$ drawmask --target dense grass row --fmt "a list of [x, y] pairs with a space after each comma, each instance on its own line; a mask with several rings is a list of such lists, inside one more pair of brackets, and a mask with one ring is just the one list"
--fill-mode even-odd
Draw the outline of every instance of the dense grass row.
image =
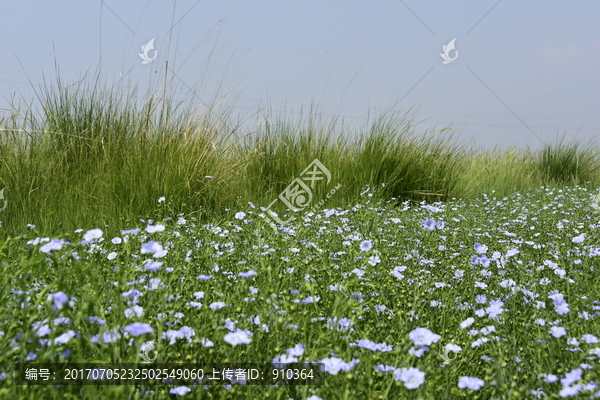
[[[252, 130], [233, 120], [229, 109], [221, 112], [187, 108], [152, 96], [139, 103], [136, 92], [125, 94], [119, 91], [99, 90], [98, 84], [66, 86], [59, 81], [57, 90], [42, 89], [38, 96], [40, 113], [20, 108], [0, 120], [0, 186], [6, 187], [7, 209], [1, 213], [2, 235], [21, 233], [27, 222], [50, 234], [107, 224], [117, 226], [141, 217], [153, 218], [157, 198], [167, 196], [173, 211], [201, 217], [220, 216], [225, 208], [239, 208], [251, 201], [265, 207], [316, 157], [324, 164], [342, 186], [327, 203], [328, 208], [353, 203], [364, 185], [385, 186], [380, 193], [384, 198], [442, 200], [455, 197], [472, 198], [493, 189], [500, 195], [543, 185], [581, 184], [590, 187], [600, 184], [597, 149], [591, 146], [581, 147], [579, 143], [557, 141], [538, 151], [510, 149], [502, 152], [467, 149], [458, 143], [450, 129], [438, 131], [416, 129], [412, 110], [390, 112], [362, 126], [346, 126], [338, 119], [324, 119], [315, 108], [296, 118], [281, 116], [273, 121], [264, 114]], [[317, 191], [317, 201], [325, 194]]]

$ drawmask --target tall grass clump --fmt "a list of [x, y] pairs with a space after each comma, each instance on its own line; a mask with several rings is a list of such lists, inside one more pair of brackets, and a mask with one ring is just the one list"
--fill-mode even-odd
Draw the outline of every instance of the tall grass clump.
[[520, 151], [513, 146], [501, 152], [497, 147], [487, 151], [478, 151], [471, 156], [466, 169], [461, 173], [455, 195], [462, 198], [473, 198], [478, 196], [482, 193], [489, 193], [493, 191], [500, 196], [504, 196], [542, 184], [531, 153]]
[[[313, 107], [306, 117], [301, 115], [295, 121], [289, 118], [278, 117], [273, 124], [267, 117], [261, 127], [245, 137], [240, 143], [238, 157], [245, 160], [244, 171], [248, 192], [253, 198], [266, 200], [275, 197], [291, 183], [314, 159], [318, 159], [325, 163], [328, 169], [339, 171], [339, 161], [346, 150], [340, 143], [333, 140], [331, 133], [337, 128], [335, 119], [324, 125]], [[316, 196], [322, 194], [319, 186], [314, 192]]]
[[598, 159], [599, 152], [596, 146], [587, 145], [584, 149], [579, 142], [565, 143], [564, 134], [561, 138], [545, 145], [537, 155], [536, 160], [536, 166], [540, 175], [546, 184], [578, 184], [592, 180], [599, 168]]
[[233, 194], [223, 184], [224, 179], [235, 166], [227, 157], [226, 136], [235, 129], [212, 114], [192, 109], [182, 109], [181, 104], [173, 105], [171, 99], [151, 97], [140, 103], [135, 90], [126, 95], [115, 91], [100, 89], [98, 84], [65, 86], [59, 80], [58, 89], [42, 91], [38, 96], [41, 106], [41, 117], [28, 110], [20, 116], [20, 110], [5, 121], [3, 135], [1, 175], [8, 176], [12, 211], [3, 215], [3, 223], [9, 228], [27, 221], [49, 230], [68, 229], [144, 217], [157, 208], [157, 198], [168, 196], [174, 211], [186, 210], [190, 214], [210, 210]]
[[[250, 137], [246, 139], [240, 158], [246, 157], [246, 177], [251, 186], [247, 191], [268, 204], [275, 199], [316, 157], [331, 171], [335, 183], [340, 182], [341, 186], [333, 198], [328, 200], [327, 208], [354, 202], [367, 185], [381, 188], [375, 192], [381, 197], [404, 199], [442, 199], [453, 191], [466, 161], [466, 153], [448, 137], [442, 137], [439, 132], [427, 132], [419, 135], [415, 130], [409, 112], [398, 111], [378, 118], [375, 122], [351, 129], [347, 126], [341, 126], [339, 119], [333, 118], [325, 122], [313, 107], [306, 117], [302, 117], [293, 122], [284, 119], [272, 124], [266, 123]], [[314, 201], [321, 200], [329, 188], [321, 185], [314, 189]]]
[[477, 151], [472, 155], [467, 169], [461, 173], [460, 182], [457, 187], [460, 197], [473, 198], [492, 191], [501, 196], [543, 185], [553, 187], [571, 185], [582, 185], [593, 189], [599, 184], [598, 151], [596, 146], [589, 144], [585, 147], [575, 141], [567, 144], [564, 137], [559, 140], [544, 144], [540, 150], [534, 151], [529, 148], [520, 150], [512, 146], [501, 152], [497, 147], [486, 151]]
[[441, 132], [427, 131], [417, 135], [413, 126], [414, 119], [410, 115], [410, 111], [404, 114], [396, 112], [378, 119], [365, 134], [361, 135], [351, 156], [352, 162], [346, 173], [346, 177], [358, 186], [365, 183], [375, 186], [385, 185], [381, 192], [388, 196], [398, 198], [441, 200], [454, 191], [459, 176], [467, 159], [464, 150], [454, 143], [451, 137], [443, 137]]
[[[271, 123], [271, 118], [266, 117], [262, 125], [243, 140], [240, 150], [239, 157], [246, 160], [244, 173], [245, 181], [240, 184], [257, 204], [265, 207], [271, 206], [270, 210], [275, 211], [286, 220], [291, 216], [299, 217], [315, 207], [328, 208], [343, 206], [355, 201], [365, 183], [356, 181], [352, 174], [354, 149], [349, 140], [355, 133], [338, 118], [326, 119], [316, 106], [312, 106], [310, 110], [294, 118], [280, 116]], [[324, 180], [308, 184], [310, 188], [310, 193], [300, 193], [306, 198], [312, 199], [306, 209], [296, 213], [286, 208], [285, 204], [277, 199], [289, 187], [294, 190], [294, 180], [301, 177], [303, 173], [315, 159], [319, 160], [330, 173], [330, 180], [327, 185], [325, 175], [319, 176]]]

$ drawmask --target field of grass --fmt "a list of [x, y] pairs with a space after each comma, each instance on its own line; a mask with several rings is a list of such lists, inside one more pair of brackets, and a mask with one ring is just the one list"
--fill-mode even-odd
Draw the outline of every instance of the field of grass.
[[[388, 114], [366, 127], [343, 134], [336, 121], [323, 122], [316, 114], [294, 121], [265, 123], [254, 132], [242, 132], [223, 115], [183, 112], [148, 101], [138, 109], [133, 101], [92, 90], [62, 89], [42, 95], [43, 116], [24, 111], [4, 118], [0, 125], [0, 176], [8, 206], [1, 216], [0, 267], [0, 399], [153, 399], [172, 398], [333, 400], [338, 399], [421, 399], [600, 398], [600, 269], [599, 214], [591, 205], [600, 183], [596, 148], [557, 142], [538, 151], [475, 152], [458, 145], [444, 132], [416, 133], [408, 114]], [[302, 366], [320, 364], [323, 380], [321, 385], [217, 385], [198, 380], [163, 380], [134, 385], [17, 385], [15, 363], [141, 363], [143, 354], [155, 354], [157, 363], [254, 363]], [[311, 204], [322, 204], [313, 212], [287, 213], [285, 207], [273, 208], [281, 215], [295, 215], [295, 220], [274, 230], [258, 215], [316, 158], [331, 171], [332, 185], [317, 185]], [[340, 188], [327, 198], [336, 183]]]
[[[371, 201], [368, 191], [356, 204], [345, 209], [322, 209], [277, 235], [250, 206], [246, 211], [229, 211], [225, 220], [203, 225], [181, 215], [159, 221], [142, 221], [113, 237], [96, 230], [77, 232], [54, 239], [34, 239], [35, 231], [5, 242], [2, 247], [0, 360], [2, 372], [1, 398], [167, 398], [172, 388], [189, 398], [242, 399], [304, 399], [473, 398], [488, 399], [543, 398], [579, 393], [581, 398], [599, 397], [600, 307], [598, 219], [589, 205], [592, 195], [584, 188], [562, 189], [542, 188], [499, 198], [493, 192], [470, 202], [453, 200], [443, 203], [392, 206]], [[288, 361], [325, 363], [324, 383], [319, 386], [207, 386], [188, 383], [129, 386], [17, 386], [11, 371], [15, 362], [139, 363], [142, 344], [152, 339], [156, 344], [157, 363], [266, 363]], [[135, 323], [148, 324], [146, 333], [135, 335]]]

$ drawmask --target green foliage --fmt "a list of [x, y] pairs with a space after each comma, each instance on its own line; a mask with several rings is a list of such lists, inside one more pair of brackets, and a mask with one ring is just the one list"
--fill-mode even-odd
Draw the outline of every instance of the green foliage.
[[[250, 131], [241, 122], [231, 123], [231, 108], [221, 111], [183, 107], [183, 103], [174, 104], [170, 97], [144, 96], [140, 102], [136, 91], [129, 93], [101, 86], [98, 81], [67, 86], [59, 80], [55, 88], [47, 88], [38, 92], [41, 115], [20, 108], [0, 120], [0, 184], [6, 188], [7, 209], [0, 214], [2, 225], [0, 236], [17, 235], [30, 223], [47, 235], [80, 228], [93, 228], [99, 224], [115, 226], [142, 218], [151, 218], [158, 198], [165, 196], [174, 212], [202, 216], [203, 221], [221, 217], [225, 210], [245, 207], [250, 202], [266, 208], [316, 158], [331, 171], [333, 184], [340, 185], [334, 196], [326, 197], [329, 187], [314, 187], [313, 202], [327, 208], [353, 204], [365, 186], [377, 187], [380, 199], [443, 201], [453, 198], [474, 198], [493, 189], [501, 197], [518, 190], [547, 185], [579, 184], [590, 188], [600, 184], [597, 147], [591, 145], [584, 148], [578, 143], [548, 145], [538, 151], [509, 149], [503, 152], [496, 149], [485, 151], [467, 150], [455, 140], [450, 127], [440, 131], [416, 130], [412, 110], [393, 110], [361, 126], [345, 125], [340, 118], [325, 118], [316, 105], [294, 117], [280, 115], [272, 122], [267, 112]], [[280, 201], [272, 209], [284, 215], [288, 211]]]
[[546, 144], [538, 154], [536, 158], [536, 165], [543, 179], [546, 184], [580, 184], [591, 180], [595, 178], [598, 167], [598, 153], [590, 147], [582, 149], [580, 143], [576, 142], [568, 144], [564, 142], [564, 136], [554, 143]]
[[[139, 221], [122, 229], [140, 228], [139, 232], [97, 232], [82, 241], [90, 232], [76, 232], [55, 237], [54, 247], [36, 237], [37, 229], [0, 243], [0, 398], [40, 399], [176, 398], [169, 390], [181, 385], [165, 383], [97, 386], [15, 385], [13, 365], [35, 355], [35, 362], [72, 363], [124, 363], [139, 364], [142, 343], [154, 340], [157, 363], [269, 363], [300, 343], [305, 349], [298, 362], [319, 361], [334, 355], [345, 361], [360, 360], [351, 370], [328, 374], [321, 386], [205, 386], [183, 383], [192, 390], [184, 399], [307, 399], [314, 395], [325, 400], [376, 399], [529, 398], [532, 390], [542, 389], [550, 397], [559, 398], [560, 383], [547, 383], [542, 379], [549, 373], [564, 379], [566, 373], [582, 367], [582, 385], [600, 379], [594, 368], [599, 346], [590, 335], [598, 335], [599, 275], [597, 217], [589, 207], [581, 207], [594, 195], [582, 187], [561, 189], [543, 188], [514, 193], [499, 201], [494, 193], [471, 200], [450, 200], [413, 208], [408, 200], [396, 207], [363, 194], [354, 205], [328, 214], [323, 210], [290, 227], [294, 232], [274, 232], [250, 209], [228, 211], [223, 218], [204, 225], [194, 217], [173, 218], [169, 199], [160, 203], [156, 212], [165, 216], [156, 222]], [[426, 374], [423, 382], [412, 390], [390, 373], [374, 370], [379, 364], [398, 368], [417, 368]], [[409, 334], [417, 328], [426, 328], [439, 337], [419, 357], [410, 353], [417, 348]], [[252, 333], [250, 343], [233, 345], [226, 340], [228, 323]], [[122, 329], [135, 322], [150, 324], [153, 332], [134, 337]], [[480, 378], [485, 384], [478, 390], [460, 389], [457, 384], [463, 376]], [[150, 241], [163, 244], [167, 254], [158, 255], [140, 251]], [[163, 332], [193, 328], [194, 336], [170, 340]], [[393, 346], [385, 351], [368, 349], [356, 343], [362, 339]], [[561, 293], [569, 309], [559, 314], [551, 295]], [[106, 343], [91, 338], [116, 331], [122, 336]], [[49, 295], [60, 292], [67, 297], [58, 309]], [[443, 348], [451, 342], [462, 350], [447, 355]], [[567, 335], [555, 338], [551, 328], [564, 328]], [[148, 269], [148, 260], [164, 262], [160, 267]], [[587, 399], [594, 391], [592, 384], [580, 394]], [[437, 223], [430, 231], [423, 223], [430, 218]], [[78, 335], [53, 343], [71, 330]], [[165, 227], [149, 233], [148, 224]], [[210, 307], [215, 302], [225, 302], [223, 309]], [[470, 326], [460, 327], [467, 318], [474, 318]], [[131, 291], [140, 291], [134, 302]], [[37, 329], [47, 323], [45, 334]]]

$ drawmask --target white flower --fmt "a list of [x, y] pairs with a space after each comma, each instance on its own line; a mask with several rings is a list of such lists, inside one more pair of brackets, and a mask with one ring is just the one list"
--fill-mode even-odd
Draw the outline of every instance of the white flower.
[[486, 337], [483, 337], [471, 343], [471, 345], [474, 349], [474, 347], [478, 347], [485, 343], [489, 341], [490, 340]]
[[291, 356], [302, 356], [304, 353], [304, 346], [300, 343], [298, 343], [292, 348], [287, 349], [286, 352], [288, 354]]
[[471, 326], [475, 321], [475, 319], [471, 317], [468, 318], [462, 322], [461, 321], [460, 327], [463, 329], [465, 329]]
[[425, 373], [416, 368], [399, 368], [394, 371], [394, 374], [396, 381], [402, 381], [407, 389], [416, 389], [424, 383], [425, 379]]
[[225, 335], [224, 340], [233, 346], [240, 344], [250, 344], [251, 340], [252, 333], [250, 331], [246, 330], [237, 329], [235, 332], [229, 333]]
[[594, 344], [599, 342], [598, 338], [596, 336], [589, 334], [584, 334], [582, 338], [582, 340], [589, 344]]
[[427, 346], [437, 342], [442, 336], [435, 334], [427, 328], [417, 328], [409, 333], [410, 340], [411, 339], [415, 345], [420, 346]]
[[192, 390], [188, 387], [184, 386], [180, 386], [175, 388], [170, 389], [170, 393], [182, 396], [190, 392]]
[[69, 331], [59, 336], [54, 339], [54, 344], [65, 344], [69, 342], [72, 338], [76, 336], [76, 334], [73, 330], [69, 330]]
[[458, 386], [461, 389], [467, 388], [472, 390], [476, 390], [480, 389], [484, 384], [484, 381], [478, 378], [464, 376], [459, 379]]
[[124, 313], [126, 318], [132, 318], [135, 314], [135, 316], [140, 317], [143, 315], [144, 311], [145, 310], [141, 307], [137, 305], [134, 305], [133, 307], [126, 309]]
[[156, 224], [158, 225], [148, 225], [145, 230], [146, 232], [150, 233], [161, 232], [165, 230], [165, 226], [161, 224]]
[[553, 326], [549, 331], [550, 334], [557, 338], [561, 337], [567, 334], [566, 329], [563, 327], [561, 327]]
[[461, 351], [462, 349], [461, 347], [453, 343], [450, 343], [445, 346], [445, 348], [449, 351], [451, 351], [456, 353]]
[[298, 358], [287, 354], [283, 354], [276, 357], [272, 360], [272, 364], [287, 364], [294, 363], [298, 362]]
[[103, 235], [103, 234], [102, 230], [98, 229], [95, 229], [87, 231], [83, 238], [84, 238], [85, 241], [90, 241], [92, 240], [101, 238]]
[[345, 371], [349, 371], [354, 368], [355, 365], [359, 363], [359, 360], [355, 359], [348, 363], [344, 362], [342, 359], [335, 357], [325, 358], [319, 361], [320, 363], [324, 364], [325, 371], [332, 375], [336, 375], [340, 370]]
[[379, 257], [375, 255], [370, 257], [368, 263], [373, 266], [374, 266], [380, 263], [381, 261]]

